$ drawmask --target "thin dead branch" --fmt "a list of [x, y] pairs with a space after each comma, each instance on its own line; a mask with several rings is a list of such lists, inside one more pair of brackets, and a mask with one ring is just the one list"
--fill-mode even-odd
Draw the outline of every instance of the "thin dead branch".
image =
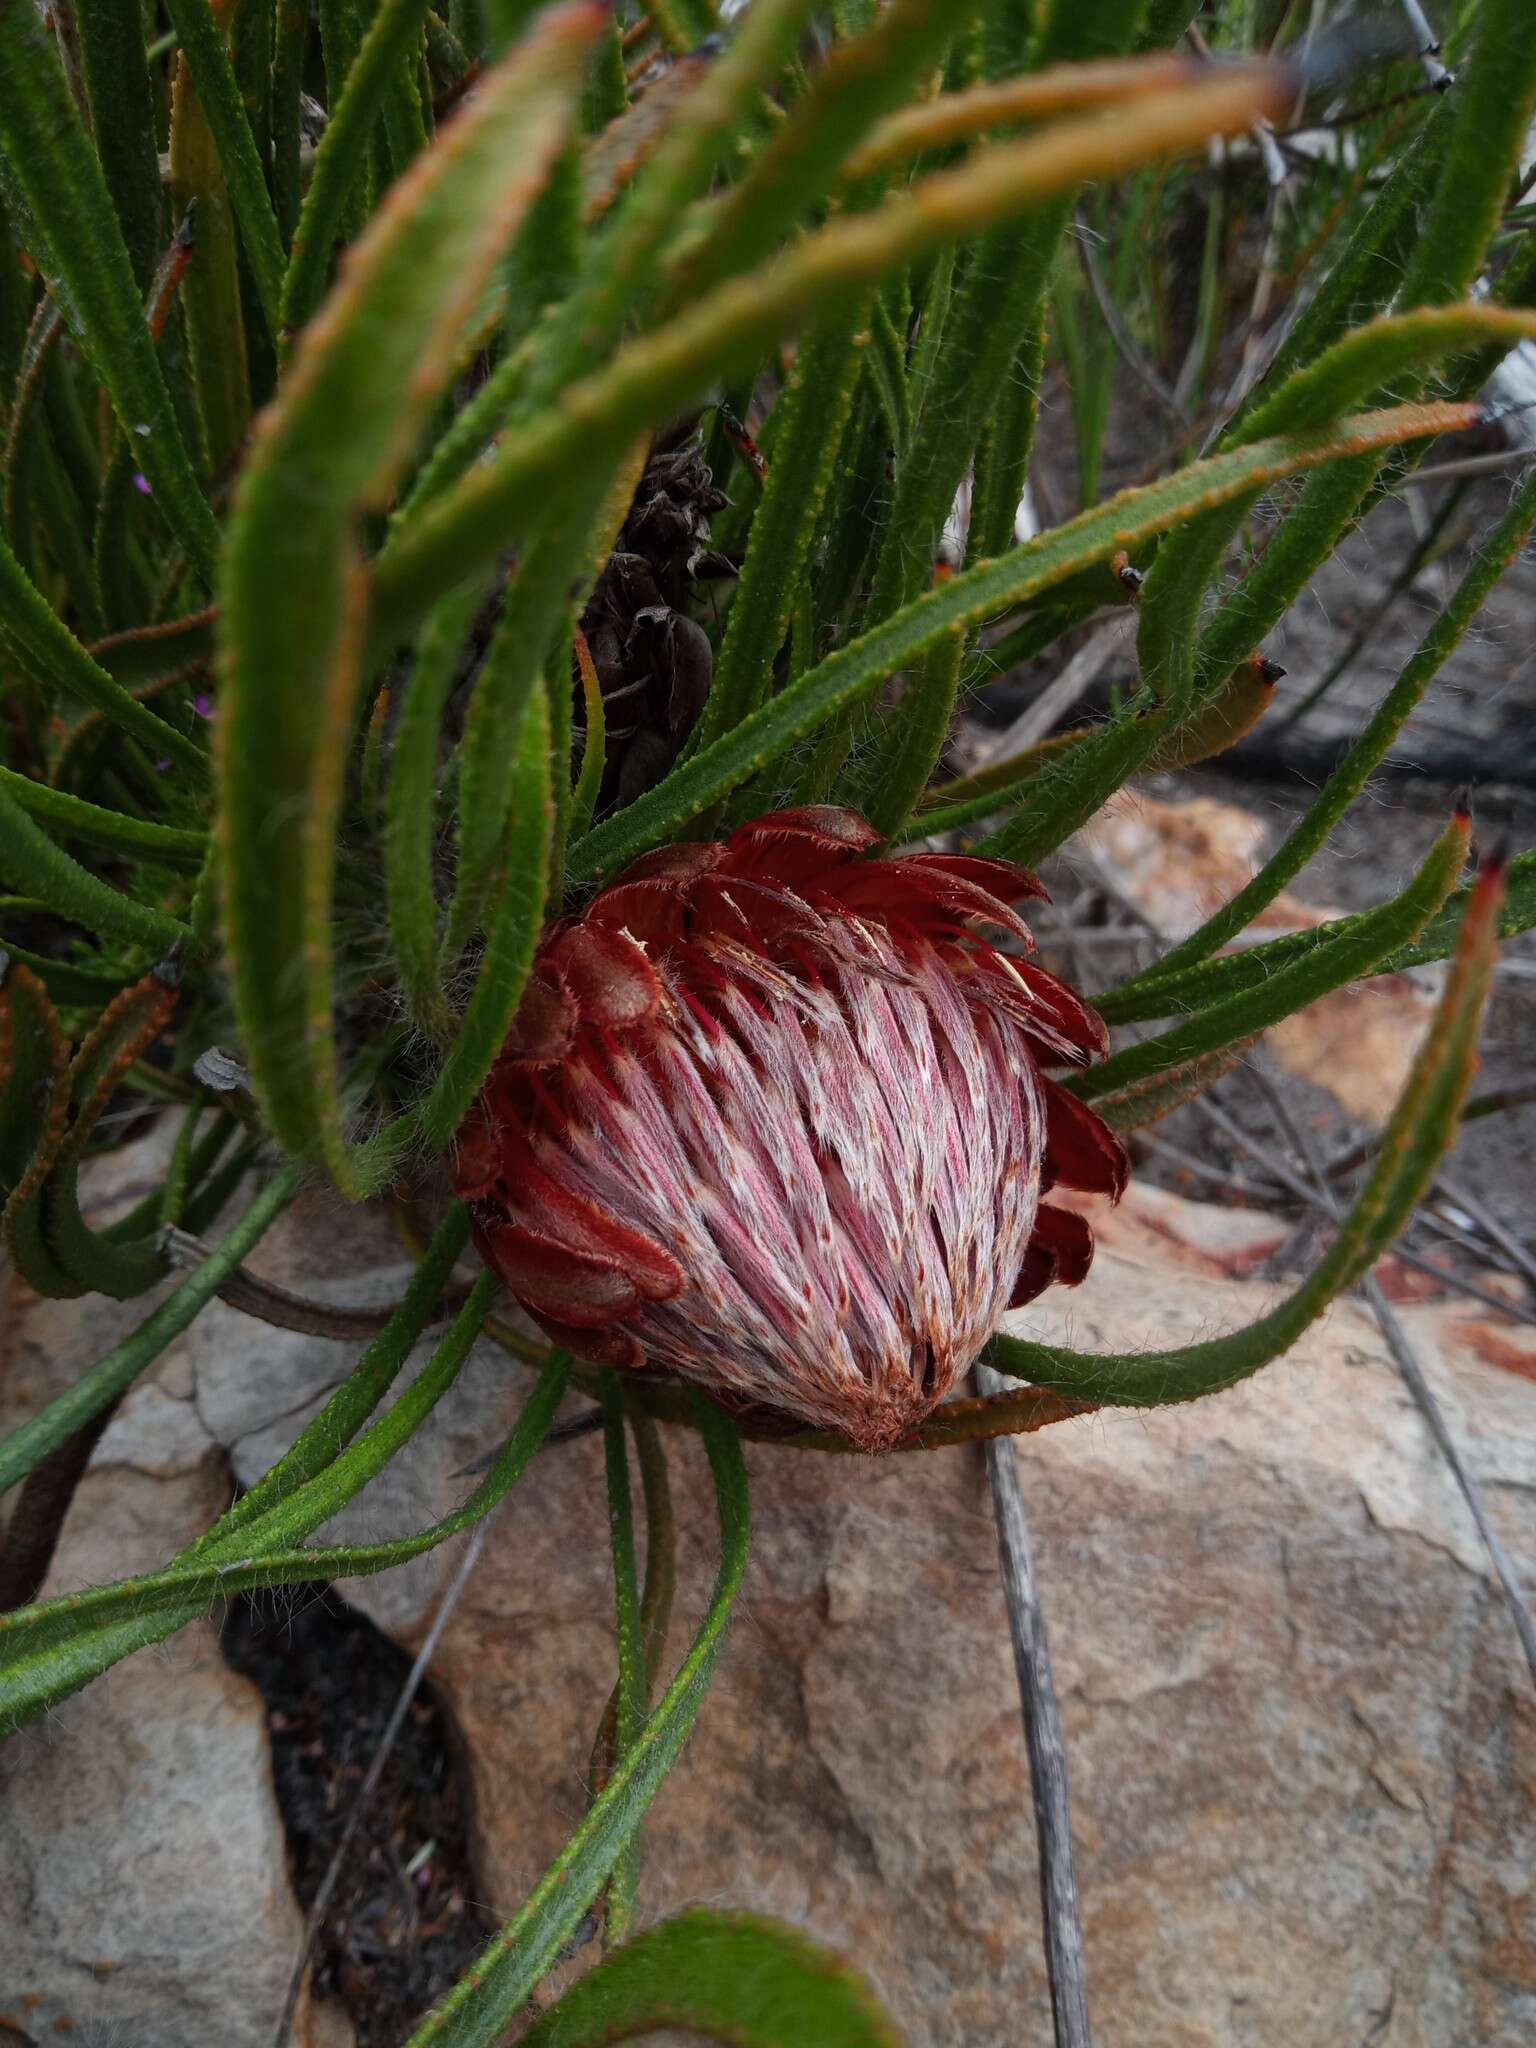
[[[1092, 2048], [1081, 1913], [1074, 1870], [1066, 1751], [1019, 1477], [1017, 1452], [1010, 1438], [987, 1440], [984, 1449], [999, 1546], [1000, 1565], [1019, 1687], [1038, 1844], [1044, 1942], [1057, 2048]], [[1003, 1391], [1008, 1383], [988, 1366], [979, 1362], [974, 1370], [978, 1391], [985, 1395]]]

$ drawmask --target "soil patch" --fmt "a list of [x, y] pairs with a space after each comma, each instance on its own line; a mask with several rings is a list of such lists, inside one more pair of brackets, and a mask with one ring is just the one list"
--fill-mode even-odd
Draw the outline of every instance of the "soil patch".
[[[417, 1693], [353, 1839], [317, 1939], [312, 1967], [315, 1996], [339, 2002], [353, 2024], [359, 2048], [395, 2048], [407, 2026], [469, 1967], [495, 1925], [479, 1900], [470, 1847], [471, 1806], [460, 1750], [448, 1718], [428, 1683]], [[323, 1587], [296, 1605], [292, 1593], [242, 1595], [231, 1603], [222, 1643], [231, 1666], [257, 1684], [267, 1704], [275, 1789], [286, 1832], [293, 1888], [307, 1913], [325, 1875], [413, 1660], [330, 1588]]]

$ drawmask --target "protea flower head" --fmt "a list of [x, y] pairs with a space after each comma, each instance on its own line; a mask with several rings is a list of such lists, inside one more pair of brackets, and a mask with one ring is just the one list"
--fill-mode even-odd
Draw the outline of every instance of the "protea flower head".
[[1105, 1045], [1101, 1020], [1057, 978], [989, 941], [983, 927], [1032, 945], [1014, 902], [1045, 893], [1033, 875], [1004, 861], [931, 852], [868, 857], [879, 836], [855, 813], [819, 806], [764, 816], [719, 843], [680, 844], [644, 857], [545, 939], [513, 1030], [457, 1142], [453, 1175], [487, 1262], [549, 1336], [588, 1361], [680, 1374], [726, 1406], [836, 1430], [863, 1450], [887, 1449], [915, 1426], [968, 1369], [1004, 1310], [1087, 1273], [1092, 1233], [1078, 1213], [1041, 1201], [1054, 1186], [1121, 1193], [1125, 1150], [1097, 1116], [1041, 1071], [1044, 1065], [1083, 1065]]

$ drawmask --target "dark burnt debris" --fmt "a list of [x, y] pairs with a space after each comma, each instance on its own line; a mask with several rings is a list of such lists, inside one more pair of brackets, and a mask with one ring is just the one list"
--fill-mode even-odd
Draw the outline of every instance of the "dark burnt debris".
[[[494, 1926], [475, 1872], [468, 1776], [455, 1733], [429, 1682], [414, 1698], [353, 1838], [317, 1934], [311, 1968], [312, 1995], [339, 2003], [353, 2025], [358, 2048], [397, 2048], [404, 2015], [430, 2006], [474, 1960]], [[221, 1639], [227, 1662], [257, 1685], [266, 1701], [275, 1792], [285, 1829], [291, 1878], [300, 1907], [308, 1912], [325, 1876], [410, 1668], [412, 1658], [327, 1587], [295, 1596], [283, 1591], [239, 1595], [232, 1601]]]
[[701, 713], [710, 688], [713, 659], [709, 637], [693, 615], [703, 585], [735, 576], [735, 563], [711, 546], [711, 519], [731, 502], [714, 483], [696, 424], [689, 420], [659, 440], [638, 483], [629, 513], [580, 623], [602, 688], [606, 720], [605, 769], [598, 808], [625, 806], [660, 780], [671, 767]]

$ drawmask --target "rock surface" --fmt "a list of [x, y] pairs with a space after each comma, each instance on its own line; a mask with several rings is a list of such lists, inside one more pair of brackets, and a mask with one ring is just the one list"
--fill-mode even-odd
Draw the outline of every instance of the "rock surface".
[[[0, 1971], [0, 2000], [38, 2041], [62, 2037], [107, 2048], [268, 2048], [302, 1927], [287, 1881], [284, 1841], [272, 1794], [265, 1712], [259, 1693], [224, 1664], [214, 1623], [206, 1620], [125, 1661], [47, 1720], [12, 1737], [0, 1754], [0, 1922], [8, 1931]], [[144, 1388], [133, 1405], [149, 1422], [123, 1416], [112, 1456], [143, 1453], [146, 1465], [99, 1462], [82, 1484], [45, 1592], [51, 1594], [155, 1566], [208, 1522], [223, 1503], [225, 1484], [211, 1439], [203, 1432], [197, 1456], [191, 1403]], [[184, 1411], [168, 1427], [162, 1410]]]
[[[1474, 1530], [1364, 1311], [1342, 1306], [1280, 1365], [1217, 1400], [1150, 1414], [1108, 1413], [1053, 1429], [1018, 1445], [1066, 1723], [1098, 2037], [1143, 2048], [1513, 2048], [1536, 2033], [1536, 1705]], [[1042, 2048], [1051, 2039], [1018, 1708], [980, 1458], [968, 1450], [874, 1463], [755, 1447], [753, 1564], [697, 1734], [648, 1822], [644, 1917], [699, 1900], [779, 1912], [846, 1950], [870, 1973], [915, 2048]], [[127, 2048], [265, 2048], [297, 1938], [255, 1694], [224, 1668], [207, 1626], [128, 1662], [10, 1750], [0, 1797], [0, 1920], [25, 1932], [0, 1965], [0, 2008], [40, 2042], [71, 2017], [75, 2039]], [[614, 1648], [600, 1447], [587, 1439], [545, 1452], [508, 1504], [446, 1635], [435, 1676], [464, 1730], [475, 1779], [487, 1897], [511, 1913], [582, 1813], [591, 1736], [611, 1682]], [[249, 1480], [286, 1446], [354, 1352], [276, 1331], [217, 1307], [123, 1405], [67, 1527], [53, 1583], [78, 1584], [162, 1559], [227, 1499], [229, 1464]], [[1028, 1331], [1098, 1350], [1181, 1341], [1253, 1319], [1275, 1291], [1255, 1275], [1287, 1235], [1274, 1220], [1138, 1187], [1116, 1215], [1096, 1215], [1103, 1247], [1087, 1287], [1031, 1309]], [[1403, 1317], [1527, 1581], [1536, 1576], [1536, 1331], [1444, 1300], [1405, 1303]], [[477, 1355], [398, 1470], [347, 1512], [349, 1532], [401, 1534], [458, 1502], [470, 1482], [454, 1473], [504, 1434], [527, 1378], [494, 1350]], [[254, 1262], [281, 1285], [334, 1299], [389, 1299], [404, 1271], [388, 1225], [306, 1197]], [[707, 1596], [717, 1541], [707, 1473], [693, 1438], [669, 1434], [681, 1537], [675, 1662]], [[11, 1366], [39, 1394], [89, 1360], [111, 1304], [37, 1304], [22, 1323]], [[421, 1638], [451, 1554], [345, 1591], [411, 1645]]]
[[[1120, 792], [1082, 832], [1083, 843], [1115, 874], [1118, 887], [1172, 939], [1183, 939], [1247, 884], [1261, 863], [1270, 829], [1256, 812], [1205, 796], [1170, 804], [1133, 788]], [[1334, 991], [1272, 1027], [1265, 1039], [1283, 1069], [1328, 1089], [1349, 1114], [1372, 1126], [1382, 1126], [1391, 1114], [1437, 1000], [1440, 970], [1432, 967], [1405, 974], [1374, 977]], [[1306, 902], [1284, 890], [1256, 919], [1239, 944], [1261, 943], [1281, 932], [1315, 927], [1347, 912]]]
[[[1363, 1311], [1345, 1305], [1280, 1365], [1217, 1400], [1151, 1414], [1110, 1413], [1048, 1431], [1018, 1446], [1067, 1725], [1094, 2012], [1101, 2039], [1149, 2048], [1516, 2047], [1536, 2031], [1536, 1709], [1510, 1626], [1465, 1510]], [[652, 1811], [642, 1906], [653, 1917], [697, 1900], [777, 1911], [846, 1949], [873, 1977], [915, 2048], [1043, 2048], [1052, 2036], [1039, 1946], [1036, 1866], [1014, 1684], [980, 1459], [968, 1451], [872, 1463], [753, 1448], [755, 1553], [726, 1654], [690, 1749]], [[588, 1750], [614, 1661], [599, 1449], [584, 1442], [550, 1452], [511, 1502], [447, 1634], [438, 1673], [471, 1744], [492, 1897], [511, 1912], [582, 1811]], [[1252, 1319], [1274, 1290], [1235, 1278], [1275, 1229], [1161, 1194], [1129, 1201], [1079, 1296], [1045, 1297], [1028, 1327], [1096, 1350], [1183, 1340]], [[1510, 1546], [1536, 1575], [1536, 1334], [1500, 1323], [1498, 1362], [1462, 1307], [1406, 1307], [1403, 1316]], [[706, 1595], [716, 1535], [697, 1447], [673, 1438], [683, 1567], [673, 1659]]]
[[[0, 1750], [0, 2015], [27, 2040], [67, 2039], [96, 2048], [269, 2048], [302, 1932], [271, 1780], [265, 1706], [256, 1688], [227, 1668], [212, 1619], [132, 1657]], [[268, 1329], [215, 1303], [127, 1397], [102, 1438], [63, 1531], [44, 1596], [157, 1567], [215, 1518], [230, 1498], [229, 1447], [242, 1441], [232, 1423], [262, 1428], [347, 1367], [350, 1350]], [[147, 1302], [36, 1301], [12, 1275], [1, 1403], [24, 1414], [44, 1404], [146, 1315]], [[325, 1269], [333, 1277], [368, 1246], [390, 1246], [378, 1217], [348, 1224], [313, 1197], [290, 1214], [253, 1262], [271, 1278], [314, 1292], [323, 1243], [338, 1255]], [[159, 1135], [98, 1163], [89, 1190], [98, 1218], [139, 1181]], [[299, 2016], [298, 2048], [352, 2048], [352, 2030], [335, 2009], [307, 2009]], [[366, 1299], [369, 1259], [349, 1290]]]

